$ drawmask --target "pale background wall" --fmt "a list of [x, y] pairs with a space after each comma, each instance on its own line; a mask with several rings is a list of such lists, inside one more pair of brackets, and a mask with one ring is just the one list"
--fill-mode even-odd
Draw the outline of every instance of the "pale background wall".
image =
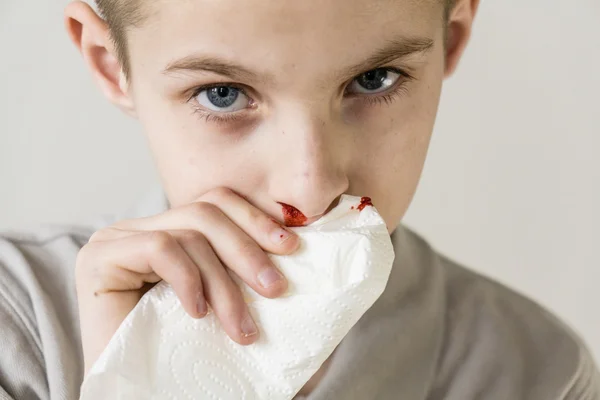
[[[420, 189], [406, 220], [445, 253], [524, 292], [551, 308], [581, 332], [600, 360], [600, 263], [597, 251], [600, 245], [600, 157], [600, 102], [600, 2], [596, 0], [483, 0], [473, 42], [457, 75], [447, 83], [429, 159]], [[93, 215], [123, 209], [158, 182], [138, 127], [105, 102], [93, 86], [78, 55], [63, 34], [61, 12], [68, 0], [0, 0], [0, 229], [44, 222], [75, 222]]]

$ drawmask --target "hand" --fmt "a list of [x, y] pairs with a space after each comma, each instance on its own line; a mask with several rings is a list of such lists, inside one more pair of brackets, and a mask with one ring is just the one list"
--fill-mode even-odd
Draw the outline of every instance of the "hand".
[[193, 318], [201, 318], [207, 314], [207, 302], [230, 337], [243, 346], [252, 343], [258, 338], [258, 330], [249, 313], [240, 291], [226, 270], [231, 270], [258, 293], [271, 299], [283, 294], [287, 287], [287, 281], [270, 260], [265, 252], [284, 255], [294, 252], [299, 247], [299, 237], [250, 204], [245, 199], [228, 189], [218, 188], [206, 194], [196, 202], [152, 217], [123, 221], [95, 233], [79, 253], [76, 264], [76, 281], [86, 374], [104, 349], [119, 326], [149, 288], [163, 279], [172, 286], [186, 312]]

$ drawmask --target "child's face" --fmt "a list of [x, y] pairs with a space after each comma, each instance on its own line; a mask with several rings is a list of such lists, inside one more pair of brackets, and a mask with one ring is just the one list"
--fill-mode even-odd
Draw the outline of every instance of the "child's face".
[[438, 0], [314, 0], [292, 1], [270, 0], [189, 0], [185, 1], [157, 1], [147, 22], [129, 34], [131, 77], [129, 88], [137, 116], [145, 128], [165, 189], [172, 207], [190, 202], [219, 185], [231, 188], [268, 213], [281, 219], [281, 202], [294, 206], [310, 218], [324, 213], [342, 193], [371, 197], [392, 232], [404, 214], [416, 189], [433, 127], [444, 73], [443, 8]]

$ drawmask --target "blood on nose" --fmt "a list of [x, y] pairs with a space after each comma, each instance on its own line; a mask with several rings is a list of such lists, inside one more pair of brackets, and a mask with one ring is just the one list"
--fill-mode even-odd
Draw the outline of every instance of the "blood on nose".
[[283, 203], [279, 203], [282, 207], [282, 211], [284, 218], [285, 225], [289, 227], [295, 227], [304, 226], [307, 221], [307, 217], [300, 211], [294, 207]]

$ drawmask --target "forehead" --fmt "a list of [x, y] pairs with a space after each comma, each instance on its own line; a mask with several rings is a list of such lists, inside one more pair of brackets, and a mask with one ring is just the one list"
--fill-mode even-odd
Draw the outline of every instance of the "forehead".
[[129, 32], [130, 52], [133, 64], [138, 57], [148, 63], [156, 63], [157, 68], [163, 67], [172, 60], [194, 54], [206, 53], [236, 61], [256, 69], [267, 66], [282, 68], [325, 67], [331, 63], [341, 64], [355, 62], [358, 56], [369, 55], [373, 48], [381, 46], [383, 42], [401, 37], [423, 37], [434, 39], [442, 28], [443, 8], [439, 0], [190, 0], [160, 0], [152, 3], [148, 19], [144, 25]]

